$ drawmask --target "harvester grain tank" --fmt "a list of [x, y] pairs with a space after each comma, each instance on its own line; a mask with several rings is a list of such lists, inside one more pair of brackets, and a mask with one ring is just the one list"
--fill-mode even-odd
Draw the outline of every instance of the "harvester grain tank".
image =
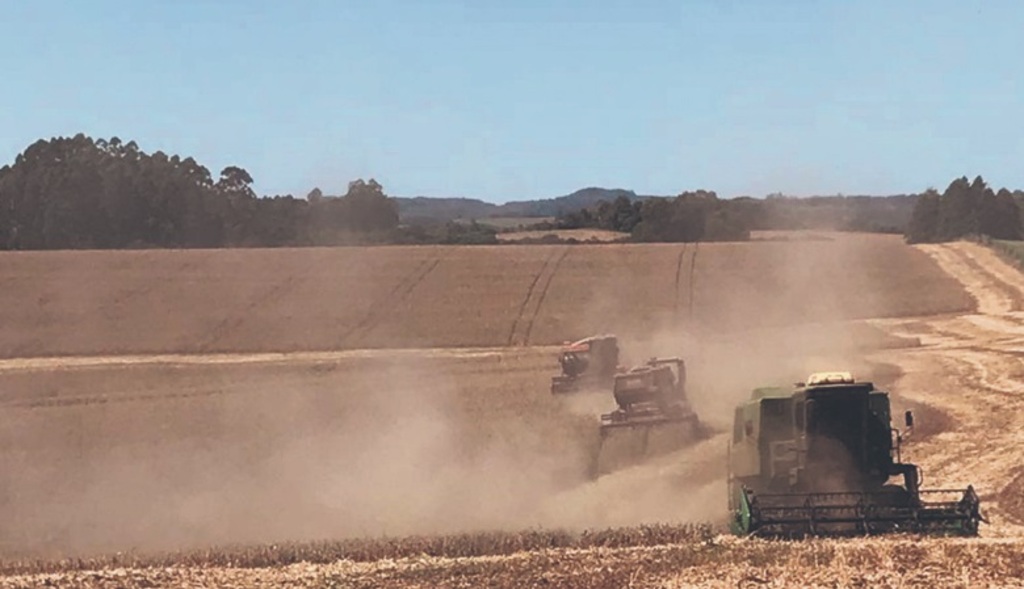
[[[603, 474], [652, 455], [678, 449], [695, 442], [704, 435], [703, 427], [687, 396], [686, 389], [686, 365], [680, 357], [653, 358], [643, 365], [614, 375], [613, 394], [617, 407], [614, 411], [601, 415], [600, 440], [595, 475]], [[622, 439], [621, 443], [609, 444], [612, 437]]]
[[[900, 445], [903, 435], [891, 426], [889, 395], [869, 382], [857, 381], [847, 372], [813, 374], [794, 388], [755, 388], [749, 400], [736, 408], [729, 457], [729, 503], [732, 531], [744, 535], [795, 537], [811, 535], [837, 536], [903, 532], [976, 536], [981, 518], [979, 497], [971, 485], [964, 489], [920, 490], [921, 473], [917, 465], [902, 462]], [[905, 416], [907, 429], [913, 427], [913, 417], [908, 411]]]
[[619, 356], [618, 341], [616, 335], [598, 335], [565, 344], [559, 352], [559, 363], [562, 373], [551, 378], [551, 393], [556, 394], [570, 393], [590, 388], [597, 390], [611, 385], [612, 380], [618, 368]]

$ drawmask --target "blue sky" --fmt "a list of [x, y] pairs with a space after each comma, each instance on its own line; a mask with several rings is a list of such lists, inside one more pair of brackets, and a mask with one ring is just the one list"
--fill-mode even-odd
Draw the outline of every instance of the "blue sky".
[[954, 176], [982, 174], [994, 186], [1024, 187], [1024, 1], [632, 0], [401, 1], [133, 0], [5, 2], [0, 24], [0, 162], [9, 163], [35, 139], [84, 132], [95, 137], [135, 139], [144, 150], [192, 155], [215, 173], [228, 164], [242, 165], [254, 176], [258, 193], [305, 195], [314, 185], [336, 194], [353, 178], [375, 176], [393, 195], [468, 196], [494, 201], [557, 196], [585, 186], [626, 187], [644, 194], [672, 194], [702, 187], [722, 195], [900, 193], [945, 186]]

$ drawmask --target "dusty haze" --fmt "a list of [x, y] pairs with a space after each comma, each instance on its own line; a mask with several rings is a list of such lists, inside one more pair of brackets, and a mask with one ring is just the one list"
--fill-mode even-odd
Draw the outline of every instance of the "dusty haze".
[[[15, 361], [0, 362], [2, 472], [5, 476], [0, 536], [7, 551], [47, 555], [131, 549], [151, 550], [213, 544], [542, 526], [599, 527], [647, 522], [705, 520], [724, 509], [725, 437], [718, 432], [691, 448], [588, 482], [585, 474], [597, 441], [597, 415], [615, 408], [611, 394], [565, 402], [548, 394], [548, 379], [557, 369], [552, 343], [597, 332], [616, 331], [629, 364], [653, 355], [681, 355], [688, 361], [691, 401], [715, 432], [727, 429], [733, 405], [755, 385], [791, 383], [816, 370], [850, 369], [862, 377], [876, 374], [867, 352], [903, 342], [854, 319], [961, 310], [971, 302], [925, 255], [886, 237], [839, 236], [825, 242], [626, 246], [455, 248], [362, 248], [260, 252], [147, 252], [0, 254], [0, 271], [8, 274], [6, 314], [21, 314], [0, 340], [5, 356], [224, 351], [357, 350], [324, 358], [288, 357], [244, 363], [120, 364], [115, 356], [89, 367], [32, 369]], [[422, 351], [387, 352], [389, 346], [423, 347]], [[89, 275], [75, 271], [86, 260]]]

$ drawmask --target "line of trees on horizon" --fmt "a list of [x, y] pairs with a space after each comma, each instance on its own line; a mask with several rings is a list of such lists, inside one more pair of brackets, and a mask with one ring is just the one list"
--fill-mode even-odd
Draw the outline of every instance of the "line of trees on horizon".
[[253, 178], [243, 167], [227, 166], [215, 180], [209, 170], [191, 158], [143, 152], [134, 141], [124, 143], [117, 138], [94, 140], [82, 134], [71, 137], [37, 141], [16, 157], [14, 164], [0, 168], [0, 246], [10, 249], [107, 249], [151, 247], [176, 248], [207, 248], [244, 246], [323, 245], [388, 241], [399, 220], [397, 205], [374, 179], [352, 181], [345, 196], [328, 198], [315, 188], [305, 200], [288, 196], [258, 197], [252, 189]]
[[1024, 198], [1022, 191], [1012, 192], [1005, 188], [994, 192], [979, 174], [972, 182], [965, 176], [953, 180], [942, 194], [931, 187], [918, 198], [905, 234], [908, 243], [930, 243], [956, 240], [964, 237], [985, 236], [996, 239], [1020, 240], [1022, 236], [1020, 205]]
[[626, 196], [620, 196], [612, 201], [602, 201], [594, 207], [567, 214], [558, 219], [558, 228], [596, 228], [629, 233], [632, 240], [640, 242], [748, 241], [756, 212], [755, 200], [749, 198], [725, 200], [719, 199], [714, 191], [698, 190], [684, 192], [674, 198], [653, 197], [633, 200]]
[[[143, 152], [134, 141], [94, 139], [82, 134], [34, 142], [12, 164], [0, 167], [0, 249], [92, 249], [262, 247], [375, 244], [497, 244], [496, 229], [483, 223], [452, 220], [401, 224], [398, 204], [375, 179], [350, 181], [345, 195], [329, 196], [316, 187], [303, 199], [284, 194], [265, 198], [254, 194], [252, 176], [241, 166], [226, 166], [217, 177], [191, 157]], [[822, 197], [800, 198], [771, 195], [764, 199], [745, 197], [722, 199], [710, 190], [686, 191], [675, 197], [632, 197], [624, 195], [560, 215], [552, 222], [537, 224], [538, 229], [598, 228], [624, 232], [637, 242], [743, 241], [755, 230], [817, 229], [901, 233], [912, 243], [948, 240], [970, 235], [986, 235], [1000, 239], [1020, 239], [1022, 234], [1020, 208], [1024, 192], [992, 191], [980, 176], [970, 183], [966, 177], [955, 179], [942, 194], [931, 188], [922, 194], [887, 197]]]
[[697, 190], [684, 192], [675, 197], [649, 197], [635, 200], [621, 195], [612, 201], [604, 201], [590, 208], [561, 215], [551, 228], [596, 228], [628, 233], [632, 241], [651, 242], [740, 241], [748, 240], [752, 231], [817, 229], [902, 234], [911, 216], [917, 195], [901, 195], [885, 197], [852, 196], [806, 197], [787, 197], [778, 193], [763, 199], [748, 197], [720, 199], [714, 191]]

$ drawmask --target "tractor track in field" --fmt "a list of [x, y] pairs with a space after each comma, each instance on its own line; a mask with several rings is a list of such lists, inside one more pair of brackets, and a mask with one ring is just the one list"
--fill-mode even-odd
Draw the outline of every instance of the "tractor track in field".
[[545, 259], [541, 268], [534, 276], [529, 286], [525, 296], [521, 302], [517, 315], [510, 329], [507, 341], [507, 346], [512, 346], [515, 341], [515, 337], [519, 324], [522, 319], [526, 308], [532, 296], [537, 283], [541, 278], [555, 254], [553, 250]]
[[530, 339], [534, 325], [549, 291], [552, 282], [558, 271], [560, 266], [571, 250], [567, 246], [556, 259], [541, 288], [539, 296], [535, 307], [527, 324], [522, 342], [524, 346], [530, 345]]
[[958, 278], [965, 277], [964, 287], [977, 303], [978, 314], [1004, 317], [1014, 311], [1021, 310], [1024, 299], [1021, 289], [1024, 284], [1009, 273], [1017, 271], [1003, 262], [998, 265], [1001, 261], [994, 253], [976, 244], [962, 242], [953, 244], [938, 244], [919, 247], [933, 258], [948, 273]]
[[370, 307], [362, 319], [342, 335], [341, 342], [343, 346], [352, 343], [360, 341], [368, 336], [393, 310], [407, 300], [412, 293], [441, 263], [442, 256], [438, 255], [431, 258], [424, 260], [398, 282], [384, 298], [376, 300]]
[[[959, 255], [964, 264], [973, 272], [983, 277], [990, 289], [998, 292], [1006, 302], [1007, 307], [1006, 311], [1012, 312], [1021, 310], [1024, 299], [1020, 291], [1006, 280], [984, 266], [979, 262], [977, 258], [964, 251], [957, 251], [957, 255]], [[1005, 317], [1011, 317], [1009, 314]]]
[[[675, 322], [679, 324], [680, 304], [682, 296], [683, 274], [685, 259], [689, 243], [684, 243], [680, 251], [676, 261], [676, 267], [674, 287], [673, 316]], [[699, 242], [693, 242], [693, 247], [690, 251], [690, 262], [687, 279], [688, 291], [686, 299], [687, 301], [687, 321], [692, 321], [693, 317], [695, 288], [695, 276], [696, 261], [699, 250]]]
[[[561, 251], [554, 249], [545, 259], [540, 269], [534, 276], [521, 303], [516, 317], [510, 329], [507, 341], [507, 346], [525, 346], [534, 321], [540, 309], [540, 305], [545, 297], [549, 286], [557, 267], [568, 253], [570, 247], [566, 246]], [[538, 300], [531, 312], [526, 311], [533, 300]], [[540, 294], [537, 294], [537, 285], [544, 282]], [[517, 338], [518, 332], [522, 329], [523, 333], [521, 337]], [[525, 323], [526, 327], [520, 327]], [[529, 315], [529, 320], [525, 319]]]
[[676, 260], [676, 266], [674, 286], [673, 312], [673, 316], [677, 324], [679, 322], [678, 318], [680, 302], [681, 286], [681, 280], [683, 265], [688, 243], [684, 242], [680, 250]]
[[[101, 305], [98, 311], [107, 321], [115, 321], [119, 315], [119, 307], [136, 300], [144, 298], [157, 291], [160, 286], [160, 282], [152, 281], [139, 288], [124, 292], [119, 296], [112, 297]], [[175, 276], [197, 267], [192, 259], [187, 259], [177, 266], [174, 271]]]
[[699, 242], [695, 242], [690, 262], [689, 279], [688, 308], [688, 320], [692, 322], [693, 318], [695, 296], [696, 276], [696, 262], [700, 244]]
[[293, 289], [298, 282], [294, 277], [290, 276], [285, 280], [274, 284], [260, 295], [256, 297], [247, 304], [243, 313], [232, 316], [225, 317], [214, 326], [205, 340], [198, 344], [197, 348], [201, 353], [209, 351], [239, 329], [260, 308], [266, 305], [282, 299]]

